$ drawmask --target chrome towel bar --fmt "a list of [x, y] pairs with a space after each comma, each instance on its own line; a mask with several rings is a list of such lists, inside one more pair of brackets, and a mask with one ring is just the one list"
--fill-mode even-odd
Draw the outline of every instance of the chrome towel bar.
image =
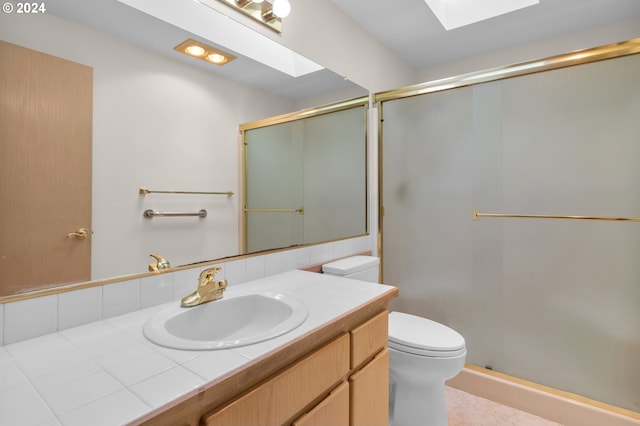
[[139, 195], [144, 196], [151, 193], [174, 194], [187, 194], [210, 195], [225, 195], [230, 196], [234, 194], [232, 191], [218, 192], [206, 192], [184, 191], [168, 191], [150, 190], [146, 188], [139, 188]]
[[299, 213], [300, 215], [304, 215], [304, 207], [300, 207], [297, 209], [278, 209], [256, 208], [244, 208], [244, 212], [260, 212], [281, 213]]
[[197, 212], [159, 212], [149, 209], [144, 211], [143, 216], [146, 218], [152, 218], [157, 216], [164, 217], [192, 216], [197, 216], [203, 218], [207, 216], [207, 211], [203, 209]]
[[640, 217], [619, 217], [597, 216], [572, 216], [550, 215], [536, 215], [514, 214], [483, 213], [480, 213], [479, 209], [472, 209], [472, 220], [479, 220], [483, 217], [504, 218], [528, 218], [551, 219], [566, 219], [589, 220], [614, 221], [621, 221], [640, 222]]

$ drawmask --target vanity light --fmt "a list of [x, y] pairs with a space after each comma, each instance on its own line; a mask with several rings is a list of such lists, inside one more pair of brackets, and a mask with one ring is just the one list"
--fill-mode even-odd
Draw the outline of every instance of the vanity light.
[[235, 59], [235, 56], [192, 39], [188, 39], [174, 48], [174, 50], [205, 61], [211, 63], [218, 65], [223, 65]]
[[261, 0], [217, 0], [246, 15], [277, 32], [281, 33], [281, 18], [288, 16], [291, 10], [291, 5], [289, 0], [273, 0], [273, 2]]
[[291, 9], [291, 6], [288, 0], [274, 0], [272, 8], [274, 14], [278, 17], [283, 18], [287, 17], [290, 13]]

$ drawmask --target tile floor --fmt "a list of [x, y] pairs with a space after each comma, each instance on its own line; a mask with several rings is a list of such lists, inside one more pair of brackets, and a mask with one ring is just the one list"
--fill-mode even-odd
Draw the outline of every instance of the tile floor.
[[449, 426], [562, 426], [561, 424], [542, 418], [526, 412], [511, 408], [483, 398], [446, 386], [446, 392], [449, 421]]

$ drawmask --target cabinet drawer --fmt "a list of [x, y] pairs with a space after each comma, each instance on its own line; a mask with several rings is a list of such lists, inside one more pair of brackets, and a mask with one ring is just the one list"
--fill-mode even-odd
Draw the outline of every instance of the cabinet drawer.
[[387, 347], [388, 335], [388, 311], [385, 310], [379, 314], [358, 327], [351, 331], [352, 340], [351, 353], [351, 368], [356, 368], [366, 360], [370, 358], [382, 349]]
[[309, 412], [302, 416], [294, 422], [292, 426], [349, 426], [349, 386], [348, 382], [343, 382], [339, 387], [334, 390], [331, 394]]
[[251, 425], [271, 426], [280, 425], [290, 421], [300, 412], [312, 402], [333, 387], [349, 373], [349, 335], [345, 334], [332, 342], [320, 348], [305, 358], [267, 381], [253, 390], [219, 410], [204, 416], [201, 420], [201, 425], [208, 426]]

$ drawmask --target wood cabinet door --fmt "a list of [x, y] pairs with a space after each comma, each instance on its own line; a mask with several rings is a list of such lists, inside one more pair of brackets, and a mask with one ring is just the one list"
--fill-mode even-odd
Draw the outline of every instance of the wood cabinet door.
[[388, 337], [388, 311], [385, 310], [371, 319], [367, 321], [358, 327], [351, 331], [352, 342], [351, 349], [351, 368], [356, 368], [375, 355], [382, 349], [387, 347]]
[[350, 426], [388, 426], [389, 355], [388, 349], [384, 349], [370, 362], [351, 376], [349, 380], [350, 384]]
[[330, 395], [310, 411], [293, 422], [292, 426], [349, 426], [349, 386], [348, 382], [343, 382], [339, 387], [332, 391]]
[[332, 342], [324, 346], [243, 396], [222, 408], [204, 416], [201, 420], [201, 426], [220, 426], [243, 425], [278, 426], [290, 423], [296, 418], [315, 400], [328, 392], [349, 373], [349, 351], [350, 339], [347, 333]]
[[[93, 74], [92, 68], [1, 41], [0, 43], [0, 297], [59, 284], [90, 280], [91, 262], [91, 181], [92, 159], [92, 108]], [[76, 231], [84, 227], [88, 233], [87, 239], [67, 238], [68, 234]]]

